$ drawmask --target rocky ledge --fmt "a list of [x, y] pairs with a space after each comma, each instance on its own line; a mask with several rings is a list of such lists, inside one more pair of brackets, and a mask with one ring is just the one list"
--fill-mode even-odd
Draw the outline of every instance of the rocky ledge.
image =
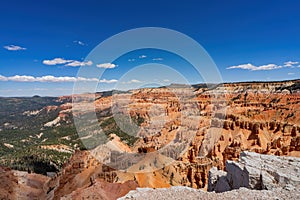
[[272, 199], [276, 200], [281, 199], [297, 200], [300, 199], [300, 192], [295, 190], [293, 191], [289, 191], [284, 189], [278, 188], [271, 190], [251, 190], [246, 188], [242, 188], [222, 193], [208, 192], [202, 191], [204, 190], [195, 189], [187, 187], [179, 186], [174, 186], [170, 188], [151, 189], [149, 188], [138, 188], [135, 190], [130, 191], [127, 195], [118, 199], [121, 200], [134, 199], [134, 200], [157, 199], [170, 199], [179, 200], [202, 199], [207, 200], [212, 199], [216, 200], [239, 199], [248, 200], [267, 199]]
[[245, 151], [240, 154], [239, 162], [230, 161], [226, 161], [226, 172], [218, 170], [214, 167], [210, 170], [209, 174], [209, 178], [208, 191], [222, 192], [240, 188], [241, 187], [258, 190], [271, 190], [277, 188], [283, 188], [288, 190], [297, 189], [300, 191], [300, 158], [292, 157], [282, 157], [271, 155], [263, 155], [252, 152], [247, 152]]

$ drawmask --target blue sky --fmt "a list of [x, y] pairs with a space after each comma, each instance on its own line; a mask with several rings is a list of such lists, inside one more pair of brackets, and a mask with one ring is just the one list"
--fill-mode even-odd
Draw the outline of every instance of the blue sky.
[[[0, 11], [1, 32], [0, 37], [0, 96], [30, 96], [34, 95], [51, 96], [70, 94], [80, 66], [87, 67], [93, 67], [85, 59], [89, 52], [106, 39], [120, 32], [139, 27], [162, 27], [172, 29], [186, 34], [202, 45], [210, 55], [216, 64], [224, 81], [280, 80], [289, 79], [295, 79], [300, 77], [300, 19], [300, 2], [296, 0], [284, 1], [275, 0], [271, 1], [235, 1], [231, 0], [225, 1], [217, 0], [207, 1], [193, 0], [187, 1], [151, 0], [87, 1], [31, 1], [12, 0], [1, 2]], [[170, 53], [148, 49], [132, 52], [123, 56], [113, 63], [95, 63], [107, 68], [106, 76], [101, 78], [101, 89], [111, 89], [121, 84], [119, 80], [124, 74], [135, 66], [151, 63], [169, 65], [178, 70], [191, 84], [204, 81], [190, 69], [190, 64]], [[128, 88], [143, 85], [145, 78], [164, 85], [179, 81], [173, 73], [166, 77], [167, 71], [159, 77], [141, 72], [139, 74], [131, 73], [130, 80], [121, 80]]]

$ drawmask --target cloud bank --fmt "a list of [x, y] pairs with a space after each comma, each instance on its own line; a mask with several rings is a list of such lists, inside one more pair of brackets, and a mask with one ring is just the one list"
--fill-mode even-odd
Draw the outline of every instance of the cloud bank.
[[253, 65], [249, 63], [247, 64], [243, 64], [235, 66], [231, 66], [226, 69], [241, 69], [253, 71], [270, 70], [272, 70], [281, 68], [283, 67], [275, 64], [270, 64], [258, 66]]
[[226, 69], [240, 69], [254, 71], [272, 70], [277, 69], [288, 67], [291, 68], [297, 67], [295, 66], [299, 64], [299, 62], [289, 61], [288, 62], [284, 62], [283, 65], [272, 64], [268, 64], [264, 65], [256, 66], [250, 63], [227, 67]]
[[6, 81], [25, 82], [72, 82], [81, 81], [90, 82], [109, 83], [114, 83], [118, 81], [119, 80], [113, 79], [109, 80], [105, 79], [102, 79], [100, 80], [96, 78], [75, 77], [63, 76], [57, 77], [50, 75], [43, 76], [39, 77], [30, 76], [26, 75], [22, 75], [8, 76], [10, 77], [0, 75], [0, 81]]

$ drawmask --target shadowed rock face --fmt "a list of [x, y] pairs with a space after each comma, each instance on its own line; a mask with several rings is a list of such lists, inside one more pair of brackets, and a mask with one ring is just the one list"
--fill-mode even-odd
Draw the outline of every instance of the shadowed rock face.
[[38, 174], [30, 174], [26, 172], [21, 172], [12, 170], [8, 168], [4, 168], [0, 167], [0, 199], [46, 199], [47, 197], [46, 193], [47, 189], [47, 183], [49, 180], [49, 178]]
[[0, 181], [1, 179], [0, 185], [1, 183], [0, 190], [0, 199], [13, 199], [16, 197], [16, 193], [15, 190], [17, 186], [17, 181], [18, 183], [17, 177], [14, 176], [12, 171], [10, 169], [6, 168], [4, 168], [0, 167]]
[[296, 188], [300, 189], [300, 158], [290, 157], [282, 157], [271, 155], [263, 155], [251, 152], [245, 152], [247, 151], [241, 153], [240, 157], [239, 162], [231, 161], [226, 161], [226, 172], [215, 169], [217, 168], [212, 168], [209, 173], [209, 178], [208, 191], [222, 192], [240, 188], [241, 187], [245, 187], [251, 189], [260, 190], [264, 189], [271, 190], [275, 188]]

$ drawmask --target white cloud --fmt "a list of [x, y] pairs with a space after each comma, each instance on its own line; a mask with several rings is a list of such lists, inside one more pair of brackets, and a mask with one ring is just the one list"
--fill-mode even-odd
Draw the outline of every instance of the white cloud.
[[0, 81], [7, 81], [7, 77], [0, 75]]
[[75, 77], [70, 77], [66, 76], [62, 77], [55, 77], [50, 75], [46, 75], [48, 76], [37, 77], [34, 79], [38, 82], [73, 82], [77, 81], [77, 78]]
[[81, 77], [77, 77], [76, 81], [96, 81], [94, 82], [100, 81], [98, 82], [102, 81], [96, 78], [89, 78]]
[[132, 79], [131, 81], [130, 79], [130, 83], [141, 83], [141, 81], [136, 79]]
[[288, 75], [294, 75], [296, 73], [290, 73], [292, 72], [288, 73]]
[[[247, 64], [242, 64], [240, 65], [227, 67], [227, 69], [241, 69], [254, 71], [265, 70], [270, 70], [279, 69], [284, 67], [288, 67], [293, 68], [297, 66], [294, 66], [299, 64], [299, 62], [287, 61], [286, 63], [285, 61], [283, 65], [269, 64], [265, 65], [257, 66], [254, 65], [249, 63]], [[299, 66], [296, 67], [300, 67], [300, 64]]]
[[166, 82], [170, 82], [170, 80], [169, 79], [165, 79], [162, 81]]
[[142, 59], [148, 57], [145, 55], [140, 55], [139, 58]]
[[299, 62], [298, 62], [289, 61], [284, 63], [284, 67], [295, 67], [293, 66], [299, 64]]
[[35, 77], [31, 76], [21, 75], [23, 76], [17, 75], [9, 77], [6, 78], [10, 81], [23, 82], [33, 82], [35, 81]]
[[164, 59], [162, 58], [154, 58], [151, 60], [156, 61], [162, 61]]
[[115, 79], [108, 80], [104, 79], [103, 79], [98, 81], [101, 83], [114, 83], [119, 81]]
[[73, 43], [79, 44], [79, 45], [83, 46], [87, 45], [83, 42], [78, 40], [74, 40]]
[[83, 62], [77, 61], [73, 61], [65, 65], [66, 66], [78, 67], [79, 66], [91, 66], [93, 64], [92, 61]]
[[82, 81], [91, 82], [110, 83], [114, 83], [118, 81], [115, 79], [108, 80], [106, 79], [102, 79], [100, 80], [96, 78], [75, 77], [71, 77], [67, 76], [56, 77], [51, 75], [49, 75], [38, 77], [23, 75], [17, 75], [8, 77], [0, 75], [0, 81], [6, 81], [25, 82], [69, 82]]
[[279, 69], [283, 67], [275, 64], [270, 64], [258, 66], [253, 65], [249, 63], [247, 64], [243, 64], [235, 66], [231, 66], [226, 69], [241, 69], [253, 71], [270, 70]]
[[48, 65], [62, 65], [74, 67], [89, 66], [91, 66], [93, 64], [92, 61], [85, 61], [87, 62], [81, 61], [71, 60], [67, 60], [63, 58], [54, 58], [56, 59], [48, 60], [43, 60], [43, 64]]
[[10, 51], [15, 51], [26, 50], [26, 48], [20, 46], [14, 45], [6, 45], [8, 46], [4, 46], [4, 48]]
[[129, 81], [122, 82], [122, 84], [129, 84], [138, 83], [142, 83], [142, 81], [135, 79], [133, 79]]
[[62, 58], [54, 58], [56, 59], [48, 60], [43, 60], [43, 64], [48, 65], [57, 65], [69, 63], [74, 61], [72, 60], [66, 60]]
[[134, 62], [136, 60], [134, 59], [128, 59], [129, 62]]
[[101, 68], [110, 69], [114, 68], [118, 65], [116, 65], [112, 63], [103, 63], [101, 64], [97, 64], [97, 67]]

